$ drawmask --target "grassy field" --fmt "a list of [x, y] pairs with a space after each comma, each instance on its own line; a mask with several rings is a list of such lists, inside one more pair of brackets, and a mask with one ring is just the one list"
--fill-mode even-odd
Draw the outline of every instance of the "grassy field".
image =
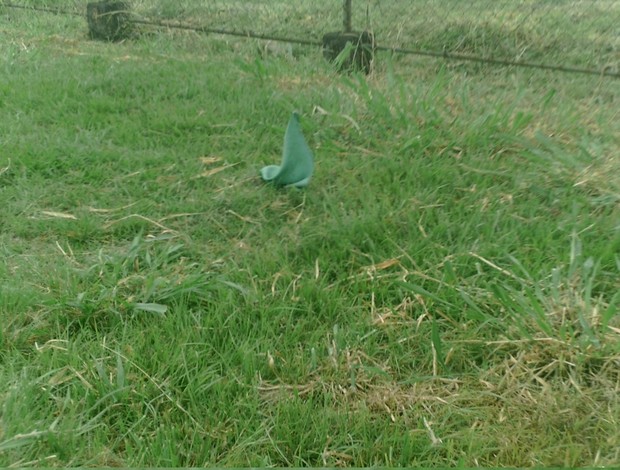
[[[0, 347], [0, 466], [549, 466], [620, 465], [620, 154], [617, 80], [381, 55], [370, 77], [337, 75], [314, 48], [294, 48], [294, 56], [266, 53], [261, 43], [165, 30], [113, 45], [86, 40], [84, 19], [0, 9]], [[260, 181], [259, 168], [279, 161], [283, 135], [291, 110], [300, 110], [304, 133], [315, 154], [316, 172], [307, 190], [278, 190]]]

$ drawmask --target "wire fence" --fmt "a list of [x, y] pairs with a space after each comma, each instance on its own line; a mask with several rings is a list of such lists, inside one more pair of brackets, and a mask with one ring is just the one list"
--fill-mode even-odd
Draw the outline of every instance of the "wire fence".
[[[520, 65], [620, 77], [620, 0], [352, 0], [351, 26], [355, 31], [372, 30], [379, 50], [385, 50], [508, 65]], [[326, 32], [343, 31], [343, 0], [176, 0], [128, 0], [134, 19], [143, 24], [156, 24], [236, 35], [281, 40], [306, 44], [320, 44]], [[18, 5], [30, 8], [49, 9], [62, 8], [64, 12], [84, 14], [86, 8], [86, 0], [24, 0], [20, 2], [4, 2], [0, 1], [0, 6], [10, 7]]]

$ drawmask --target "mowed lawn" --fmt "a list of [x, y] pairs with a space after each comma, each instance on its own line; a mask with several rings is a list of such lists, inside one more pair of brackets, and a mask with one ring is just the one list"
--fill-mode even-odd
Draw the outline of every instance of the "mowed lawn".
[[[251, 40], [160, 30], [115, 45], [87, 40], [84, 18], [0, 9], [0, 466], [569, 466], [620, 465], [620, 124], [617, 79], [455, 63], [381, 53], [370, 76], [337, 74], [316, 48], [271, 49]], [[259, 168], [280, 161], [285, 128], [292, 110], [300, 112], [302, 129], [315, 156], [315, 173], [308, 189], [277, 189], [260, 181]]]

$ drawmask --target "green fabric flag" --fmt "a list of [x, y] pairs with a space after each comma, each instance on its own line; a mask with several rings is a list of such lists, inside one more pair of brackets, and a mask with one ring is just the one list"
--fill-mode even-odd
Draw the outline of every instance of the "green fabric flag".
[[278, 186], [294, 186], [300, 188], [308, 185], [313, 171], [313, 155], [301, 131], [299, 113], [293, 112], [288, 124], [285, 135], [284, 140], [283, 156], [281, 165], [270, 165], [263, 168], [260, 171], [262, 178], [266, 181], [271, 182]]

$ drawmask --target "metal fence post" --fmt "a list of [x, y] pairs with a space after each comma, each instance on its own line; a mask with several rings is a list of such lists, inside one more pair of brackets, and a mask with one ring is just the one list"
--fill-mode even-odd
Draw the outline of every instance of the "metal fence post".
[[352, 32], [352, 0], [343, 0], [343, 24], [344, 32], [347, 33]]

